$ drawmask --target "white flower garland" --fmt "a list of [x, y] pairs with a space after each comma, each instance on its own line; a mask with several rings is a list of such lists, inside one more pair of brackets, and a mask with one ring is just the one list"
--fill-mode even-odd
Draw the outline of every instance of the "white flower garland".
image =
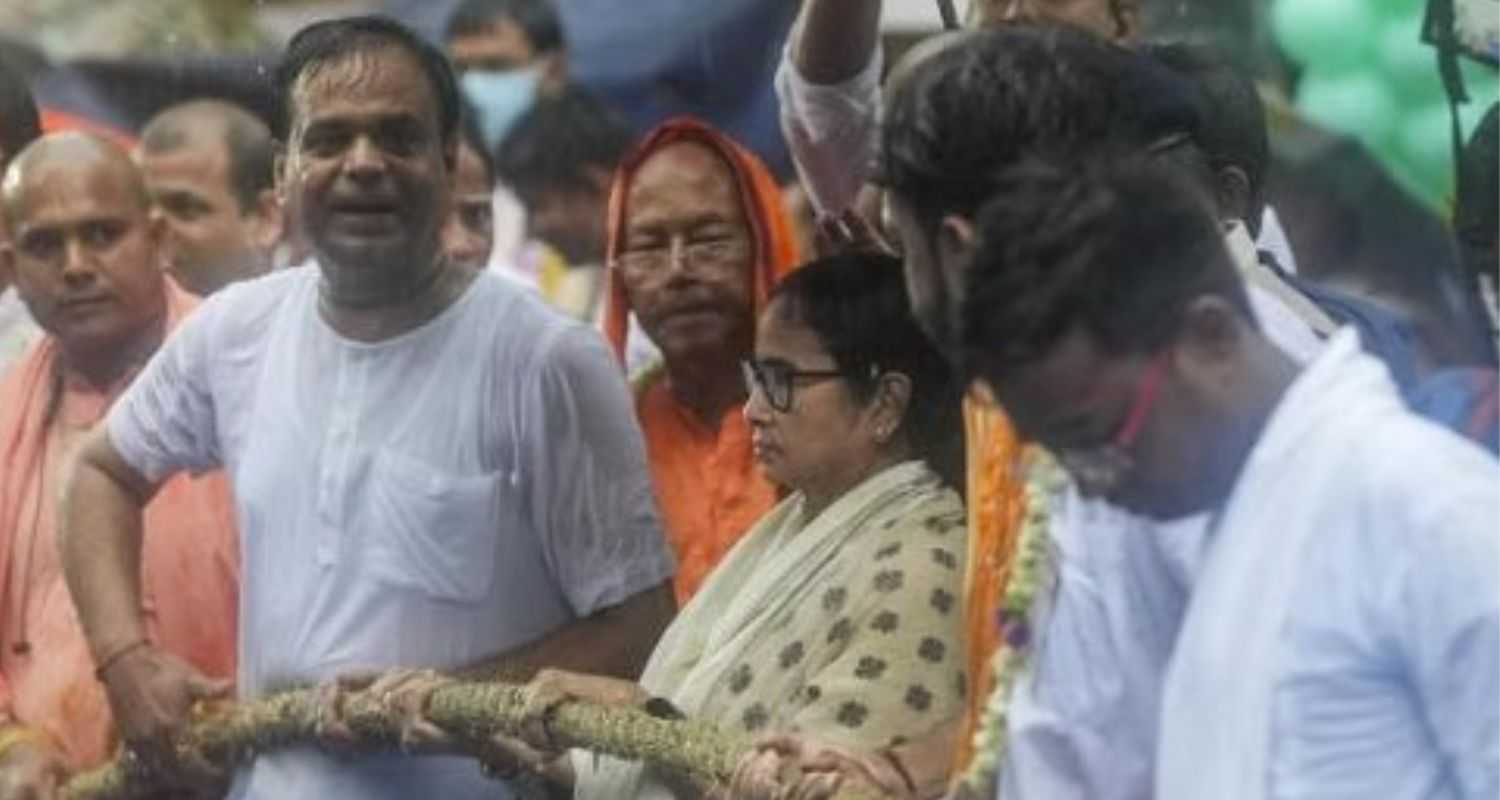
[[1001, 758], [1007, 747], [1008, 717], [1012, 693], [1018, 680], [1029, 668], [1035, 633], [1032, 629], [1032, 609], [1039, 591], [1051, 584], [1054, 567], [1049, 538], [1050, 503], [1065, 479], [1055, 462], [1046, 454], [1038, 452], [1031, 457], [1024, 494], [1024, 518], [1017, 540], [1015, 561], [1001, 601], [997, 620], [1002, 632], [1002, 641], [991, 662], [995, 675], [994, 688], [988, 700], [974, 739], [975, 757], [960, 784], [970, 792], [993, 794]]

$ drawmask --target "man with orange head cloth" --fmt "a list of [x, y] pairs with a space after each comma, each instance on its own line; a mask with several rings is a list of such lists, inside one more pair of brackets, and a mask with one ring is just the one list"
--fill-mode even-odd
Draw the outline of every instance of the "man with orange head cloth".
[[739, 364], [752, 350], [756, 317], [771, 286], [797, 263], [797, 253], [777, 183], [753, 155], [707, 125], [691, 119], [677, 119], [660, 126], [623, 160], [614, 180], [609, 221], [606, 333], [623, 358], [631, 312], [664, 356], [661, 363], [636, 379], [637, 411], [646, 436], [649, 459], [669, 541], [680, 563], [675, 585], [679, 604], [685, 602], [739, 537], [776, 502], [776, 490], [754, 467], [749, 427], [742, 413], [746, 395]]

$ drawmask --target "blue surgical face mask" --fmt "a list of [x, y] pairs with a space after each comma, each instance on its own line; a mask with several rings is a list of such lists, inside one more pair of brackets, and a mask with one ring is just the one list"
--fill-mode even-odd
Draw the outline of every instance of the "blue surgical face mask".
[[461, 76], [461, 86], [467, 98], [476, 111], [478, 127], [486, 148], [492, 153], [518, 121], [535, 104], [543, 72], [542, 65], [502, 71], [490, 70], [471, 70]]

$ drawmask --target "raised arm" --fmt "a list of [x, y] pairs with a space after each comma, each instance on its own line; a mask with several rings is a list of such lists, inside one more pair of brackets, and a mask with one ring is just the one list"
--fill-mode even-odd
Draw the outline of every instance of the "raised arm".
[[776, 81], [782, 128], [799, 176], [817, 212], [825, 218], [836, 217], [851, 209], [869, 177], [879, 139], [881, 57], [879, 41], [880, 0], [805, 0], [794, 25]]
[[860, 74], [873, 60], [879, 41], [879, 25], [882, 8], [881, 0], [806, 0], [793, 27], [789, 49], [790, 58], [802, 78], [812, 84], [826, 85], [843, 83]]

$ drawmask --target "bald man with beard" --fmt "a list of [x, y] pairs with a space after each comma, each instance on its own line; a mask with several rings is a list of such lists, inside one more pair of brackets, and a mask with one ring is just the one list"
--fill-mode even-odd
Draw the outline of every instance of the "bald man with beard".
[[[12, 238], [0, 251], [0, 275], [13, 282], [45, 333], [0, 384], [0, 717], [0, 798], [51, 798], [69, 773], [99, 765], [118, 743], [106, 694], [95, 674], [106, 674], [127, 650], [91, 654], [66, 587], [55, 543], [58, 504], [64, 473], [85, 433], [99, 422], [139, 369], [195, 303], [159, 271], [162, 224], [152, 219], [145, 185], [126, 153], [106, 141], [76, 132], [43, 137], [18, 154], [3, 177], [3, 208]], [[143, 603], [148, 638], [205, 676], [196, 687], [202, 697], [224, 692], [235, 665], [238, 552], [228, 487], [221, 473], [195, 478], [184, 476], [167, 483], [150, 501], [145, 515]]]

